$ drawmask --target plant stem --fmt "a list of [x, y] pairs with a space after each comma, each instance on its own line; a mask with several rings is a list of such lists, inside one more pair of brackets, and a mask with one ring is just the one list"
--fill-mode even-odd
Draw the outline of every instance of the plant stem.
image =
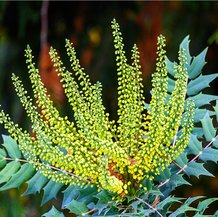
[[149, 204], [140, 198], [136, 197], [136, 199], [140, 201], [146, 205], [153, 210], [160, 216], [163, 217], [163, 216], [159, 211]]

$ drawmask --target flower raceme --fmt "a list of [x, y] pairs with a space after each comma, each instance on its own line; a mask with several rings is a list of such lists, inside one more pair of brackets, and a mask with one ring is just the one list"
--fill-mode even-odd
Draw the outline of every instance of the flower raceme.
[[191, 99], [185, 104], [188, 76], [186, 66], [186, 59], [185, 52], [181, 49], [179, 53], [179, 62], [174, 68], [176, 80], [172, 94], [168, 94], [168, 74], [166, 64], [165, 38], [161, 35], [158, 37], [156, 70], [152, 78], [152, 96], [147, 111], [144, 104], [143, 88], [139, 60], [139, 52], [135, 44], [132, 49], [132, 63], [128, 64], [125, 54], [123, 40], [118, 23], [114, 19], [112, 23], [118, 80], [118, 123], [110, 120], [102, 101], [102, 87], [100, 82], [91, 85], [89, 77], [81, 67], [75, 51], [70, 41], [66, 39], [66, 48], [73, 72], [66, 70], [56, 50], [51, 47], [50, 56], [59, 75], [69, 102], [73, 109], [75, 122], [69, 121], [68, 117], [62, 117], [54, 106], [40, 78], [39, 71], [35, 68], [32, 52], [29, 45], [25, 51], [30, 78], [36, 103], [28, 96], [18, 76], [12, 74], [12, 79], [16, 92], [32, 123], [32, 130], [35, 136], [31, 136], [28, 132], [24, 131], [10, 119], [9, 115], [1, 111], [0, 116], [0, 121], [14, 138], [19, 142], [19, 147], [23, 154], [24, 158], [34, 165], [35, 169], [39, 171], [44, 175], [59, 183], [83, 186], [87, 184], [95, 185], [106, 190], [119, 194], [132, 194], [141, 186], [141, 182], [147, 178], [152, 179], [159, 174], [174, 160], [183, 152], [189, 141], [189, 137], [193, 127], [194, 103]]

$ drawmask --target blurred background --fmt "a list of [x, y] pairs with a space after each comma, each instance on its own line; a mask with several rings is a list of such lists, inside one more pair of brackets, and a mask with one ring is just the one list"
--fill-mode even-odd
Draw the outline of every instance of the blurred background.
[[[150, 100], [149, 91], [151, 87], [150, 77], [155, 68], [156, 48], [157, 36], [161, 33], [167, 38], [167, 55], [172, 60], [176, 60], [179, 45], [186, 35], [190, 35], [191, 42], [190, 44], [191, 54], [195, 56], [208, 46], [208, 53], [206, 57], [207, 64], [203, 73], [218, 73], [217, 59], [218, 55], [218, 2], [212, 1], [208, 2], [180, 1], [113, 1], [109, 2], [91, 1], [69, 1], [65, 2], [51, 1], [0, 1], [0, 103], [5, 111], [10, 114], [14, 121], [27, 130], [29, 123], [16, 95], [10, 78], [12, 73], [19, 75], [31, 95], [31, 89], [24, 57], [24, 50], [28, 43], [31, 47], [43, 81], [61, 113], [71, 115], [70, 107], [67, 102], [60, 84], [48, 56], [48, 49], [50, 45], [56, 48], [65, 63], [69, 66], [68, 59], [64, 48], [66, 38], [70, 39], [74, 44], [80, 62], [90, 76], [93, 82], [98, 80], [102, 82], [104, 101], [111, 118], [116, 119], [116, 113], [117, 103], [115, 58], [110, 23], [114, 17], [120, 25], [124, 39], [125, 49], [128, 57], [134, 42], [138, 45], [141, 56], [141, 62], [145, 88], [146, 102]], [[18, 190], [0, 193], [0, 217], [16, 217], [39, 216], [51, 207], [50, 203], [40, 209], [40, 202], [41, 194], [35, 197], [19, 197], [25, 190], [25, 186]], [[175, 196], [186, 197], [197, 195], [204, 195], [208, 197], [218, 197], [218, 170], [216, 164], [208, 164], [209, 170], [217, 174], [217, 178], [190, 179], [194, 186], [183, 187], [175, 192]], [[210, 90], [210, 94], [218, 94], [218, 81], [214, 81]], [[218, 209], [215, 202], [210, 211]], [[1, 126], [0, 133], [7, 134]]]

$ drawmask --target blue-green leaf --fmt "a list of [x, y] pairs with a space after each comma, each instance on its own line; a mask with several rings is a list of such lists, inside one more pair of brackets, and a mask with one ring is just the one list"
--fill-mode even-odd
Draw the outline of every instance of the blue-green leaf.
[[202, 153], [199, 157], [201, 160], [206, 161], [212, 161], [216, 163], [217, 163], [218, 159], [218, 150], [210, 147], [205, 149], [204, 149]]
[[10, 157], [15, 159], [17, 158], [21, 158], [22, 154], [21, 156], [21, 151], [19, 149], [16, 141], [9, 136], [3, 135], [2, 134], [3, 140], [3, 144], [2, 144], [6, 149]]
[[16, 161], [11, 161], [13, 162], [10, 162], [1, 170], [0, 175], [0, 184], [6, 182], [11, 178], [13, 174], [17, 172], [21, 165], [20, 163]]
[[218, 101], [216, 101], [216, 105], [213, 107], [216, 115], [216, 119], [218, 123]]
[[170, 61], [167, 57], [166, 60], [166, 64], [167, 70], [169, 73], [170, 74], [174, 77], [175, 73], [174, 69], [175, 63]]
[[42, 205], [43, 205], [50, 200], [54, 198], [56, 198], [57, 195], [61, 188], [62, 188], [63, 184], [61, 183], [57, 183], [55, 182], [50, 179], [50, 180], [43, 189], [44, 190], [43, 197], [41, 204]]
[[50, 211], [42, 215], [42, 217], [64, 217], [64, 214], [56, 209], [53, 205], [52, 208], [49, 210]]
[[31, 177], [34, 173], [34, 167], [30, 164], [26, 163], [21, 166], [21, 167], [17, 172], [13, 174], [10, 180], [4, 185], [0, 188], [0, 190], [7, 190], [12, 188], [16, 188], [18, 187]]
[[107, 191], [103, 190], [102, 191], [98, 193], [95, 197], [99, 199], [100, 202], [107, 203], [112, 200], [111, 193], [110, 195]]
[[202, 127], [203, 127], [204, 135], [207, 141], [212, 141], [210, 140], [214, 139], [216, 132], [216, 131], [213, 125], [212, 120], [210, 117], [208, 112], [207, 112], [204, 117], [205, 118], [201, 119]]
[[79, 196], [77, 200], [81, 202], [86, 202], [87, 204], [93, 201], [93, 198], [95, 201], [94, 195], [96, 195], [98, 191], [97, 187], [95, 186], [93, 187], [89, 187], [82, 189], [79, 190]]
[[209, 111], [206, 109], [202, 109], [196, 108], [194, 111], [194, 123], [196, 123], [200, 122], [200, 119], [204, 119], [203, 118], [207, 112], [209, 112], [209, 116], [211, 116], [215, 115], [215, 112], [213, 111]]
[[5, 151], [6, 150], [0, 149], [0, 169], [4, 167], [6, 165], [7, 161], [5, 159], [6, 155], [7, 155]]
[[186, 58], [187, 58], [187, 63], [184, 65], [187, 67], [187, 69], [190, 63], [192, 58], [189, 51], [189, 47], [190, 39], [189, 41], [189, 36], [190, 35], [186, 36], [183, 40], [180, 45], [180, 49], [184, 49]]
[[81, 189], [77, 186], [68, 186], [63, 192], [62, 190], [64, 197], [63, 196], [62, 208], [63, 208], [74, 199], [76, 199], [79, 195], [79, 189]]
[[48, 182], [48, 178], [44, 176], [41, 173], [40, 175], [40, 171], [37, 171], [33, 177], [27, 182], [28, 186], [27, 190], [25, 191], [23, 195], [26, 196], [30, 194], [35, 194], [41, 190], [44, 185]]
[[83, 214], [89, 211], [89, 210], [84, 202], [79, 202], [75, 200], [72, 200], [71, 202], [66, 205], [66, 208], [70, 210], [70, 212], [75, 214], [79, 216], [88, 216], [90, 215], [85, 215]]
[[188, 162], [187, 154], [183, 152], [175, 161], [180, 167], [184, 167]]
[[204, 133], [202, 127], [194, 127], [192, 131], [192, 134], [197, 136], [197, 138], [202, 138]]
[[181, 199], [183, 198], [179, 198], [172, 196], [170, 196], [164, 199], [164, 200], [159, 203], [158, 204], [156, 209], [159, 210], [163, 210], [166, 205], [171, 205], [173, 202], [173, 204], [178, 202], [181, 203], [180, 200]]
[[218, 137], [216, 136], [214, 141], [213, 142], [213, 146], [217, 148], [218, 148]]
[[146, 186], [147, 191], [151, 191], [152, 189], [152, 182], [148, 179], [144, 179], [142, 182], [142, 184], [145, 188]]
[[191, 80], [189, 83], [187, 87], [187, 95], [192, 96], [190, 95], [195, 95], [207, 87], [209, 87], [209, 83], [214, 80], [214, 79], [218, 77], [218, 76], [217, 72], [216, 74], [206, 75], [201, 75], [194, 80]]
[[171, 177], [171, 173], [169, 168], [167, 168], [162, 172], [161, 173], [161, 174], [155, 177], [155, 181], [162, 182], [163, 182]]
[[168, 77], [168, 92], [171, 93], [173, 92], [175, 85], [175, 80], [172, 79]]
[[189, 71], [189, 78], [192, 79], [197, 77], [201, 72], [205, 64], [206, 64], [205, 59], [205, 58], [207, 51], [208, 48], [205, 48], [198, 56], [194, 57], [194, 58], [188, 71]]
[[210, 204], [218, 200], [218, 198], [211, 198], [207, 199], [203, 201], [199, 202], [199, 203], [197, 207], [198, 211], [199, 209], [198, 214], [203, 214], [206, 209], [207, 209]]
[[205, 163], [198, 163], [194, 161], [191, 162], [190, 161], [185, 169], [185, 173], [190, 176], [196, 176], [198, 179], [200, 175], [210, 176], [213, 177], [213, 174], [212, 174], [205, 169], [203, 165]]
[[177, 187], [183, 185], [191, 185], [190, 183], [186, 181], [183, 177], [184, 174], [178, 174], [173, 175], [170, 179], [170, 181], [165, 185], [168, 186], [173, 190]]
[[179, 214], [183, 214], [187, 212], [188, 211], [197, 211], [197, 209], [189, 206], [190, 205], [184, 204], [180, 207], [174, 212], [169, 215], [169, 217], [175, 217], [181, 215]]
[[200, 199], [205, 197], [203, 196], [194, 196], [196, 197], [191, 197], [187, 199], [184, 203], [185, 204], [189, 205], [195, 201]]
[[196, 108], [206, 105], [210, 104], [211, 101], [216, 100], [218, 99], [218, 96], [214, 95], [205, 94], [199, 93], [198, 95], [191, 97], [194, 101], [195, 105]]
[[198, 155], [200, 151], [201, 153], [202, 149], [202, 143], [198, 140], [196, 135], [191, 134], [190, 137], [190, 141], [188, 145], [188, 153], [191, 154]]

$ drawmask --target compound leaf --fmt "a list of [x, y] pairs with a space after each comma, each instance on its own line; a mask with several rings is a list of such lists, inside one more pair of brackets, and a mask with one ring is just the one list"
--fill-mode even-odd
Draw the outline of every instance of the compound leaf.
[[7, 154], [6, 154], [5, 150], [1, 149], [0, 150], [0, 168], [2, 168], [6, 165], [7, 161], [6, 162], [5, 158]]
[[204, 149], [202, 153], [199, 157], [201, 160], [206, 161], [212, 161], [216, 163], [217, 163], [218, 159], [218, 150], [210, 147], [209, 147], [205, 149]]
[[210, 204], [218, 200], [218, 198], [209, 198], [200, 202], [199, 203], [197, 207], [198, 211], [199, 209], [198, 214], [203, 214], [206, 209], [207, 209]]
[[218, 99], [218, 96], [214, 95], [204, 94], [200, 93], [196, 95], [192, 97], [191, 97], [194, 101], [196, 109], [197, 108], [198, 108], [202, 106], [210, 104], [211, 101], [216, 100]]
[[208, 48], [205, 48], [198, 56], [194, 57], [194, 58], [189, 69], [189, 78], [192, 79], [198, 76], [201, 72], [205, 64], [206, 64], [205, 59], [205, 58]]
[[183, 214], [187, 212], [188, 211], [197, 211], [197, 209], [189, 206], [190, 205], [184, 204], [183, 205], [179, 207], [176, 211], [170, 214], [169, 217], [173, 217], [178, 216], [181, 214]]
[[23, 164], [17, 172], [13, 174], [11, 178], [5, 185], [0, 188], [0, 190], [7, 190], [12, 188], [16, 188], [18, 187], [31, 177], [34, 173], [34, 167], [30, 164], [27, 163]]
[[13, 161], [11, 162], [10, 162], [1, 170], [0, 175], [0, 184], [6, 182], [11, 178], [13, 174], [17, 172], [21, 165], [18, 161]]
[[213, 125], [212, 120], [210, 117], [208, 112], [207, 112], [204, 117], [205, 118], [201, 119], [202, 127], [203, 127], [204, 135], [207, 141], [210, 141], [215, 137], [216, 131]]
[[41, 204], [42, 205], [43, 205], [50, 200], [54, 198], [56, 198], [57, 195], [61, 188], [62, 188], [63, 184], [61, 183], [57, 183], [55, 182], [50, 179], [50, 180], [43, 189], [44, 190], [43, 197]]
[[194, 161], [188, 163], [186, 168], [185, 169], [185, 173], [190, 176], [196, 176], [198, 179], [200, 175], [210, 176], [213, 177], [213, 174], [212, 174], [205, 169], [203, 165], [205, 163], [198, 163]]
[[202, 109], [196, 108], [194, 111], [194, 115], [195, 113], [194, 118], [194, 123], [196, 123], [200, 122], [201, 118], [202, 120], [203, 118], [208, 111], [210, 117], [211, 116], [215, 115], [215, 112], [213, 111], [209, 111], [206, 109]]
[[43, 217], [64, 217], [64, 214], [56, 209], [53, 205], [52, 208], [46, 213], [41, 216]]
[[190, 137], [190, 141], [188, 145], [188, 153], [191, 154], [198, 155], [200, 151], [201, 153], [202, 149], [202, 143], [198, 140], [196, 135], [191, 134]]
[[48, 178], [44, 176], [41, 173], [40, 175], [40, 171], [37, 171], [33, 177], [27, 182], [28, 186], [27, 190], [25, 191], [23, 195], [26, 196], [30, 194], [35, 194], [41, 190], [44, 185], [48, 182]]
[[206, 75], [201, 75], [194, 80], [191, 80], [188, 85], [187, 88], [187, 93], [189, 96], [194, 95], [195, 95], [207, 87], [209, 87], [209, 83], [214, 80], [214, 79], [218, 77], [218, 76], [217, 72], [216, 74]]
[[17, 158], [21, 158], [22, 154], [21, 156], [21, 151], [19, 149], [16, 141], [9, 136], [5, 135], [2, 135], [3, 139], [3, 143], [2, 146], [4, 146], [8, 153], [10, 157], [15, 159]]
[[[84, 202], [79, 202], [73, 199], [71, 202], [66, 205], [66, 208], [70, 210], [70, 212], [75, 214], [79, 216], [84, 216], [84, 214], [85, 213], [89, 211], [87, 210], [89, 210]], [[85, 215], [85, 216], [89, 216], [90, 215]]]
[[79, 195], [79, 189], [81, 189], [77, 186], [68, 186], [63, 192], [62, 190], [64, 197], [63, 196], [62, 208], [63, 208], [74, 199], [76, 199]]

